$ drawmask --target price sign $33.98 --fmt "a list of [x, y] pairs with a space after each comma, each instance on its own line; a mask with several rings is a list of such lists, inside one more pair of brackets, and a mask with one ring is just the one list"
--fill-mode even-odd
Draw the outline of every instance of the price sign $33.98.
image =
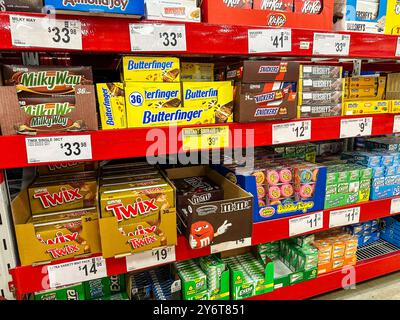
[[80, 142], [82, 143], [77, 142], [69, 143], [71, 142], [60, 143], [60, 147], [64, 152], [65, 156], [69, 157], [74, 155], [77, 156], [81, 155], [82, 151], [81, 147], [82, 148], [86, 148], [87, 147], [87, 143], [85, 142]]
[[161, 32], [160, 31], [159, 36], [162, 40], [162, 44], [166, 47], [176, 47], [180, 38], [181, 40], [183, 36], [181, 32], [169, 32], [165, 31], [167, 32]]

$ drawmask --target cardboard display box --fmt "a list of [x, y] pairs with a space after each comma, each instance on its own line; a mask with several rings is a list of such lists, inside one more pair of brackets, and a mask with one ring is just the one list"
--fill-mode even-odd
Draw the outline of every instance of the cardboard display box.
[[[240, 6], [241, 1], [211, 0], [203, 0], [202, 5], [203, 21], [216, 24], [232, 24], [236, 25], [287, 28], [296, 28], [322, 30], [328, 31], [332, 30], [333, 1], [329, 0], [311, 2], [302, 0], [294, 0], [294, 7], [298, 9], [293, 12], [288, 11], [284, 12], [280, 12], [271, 10], [264, 10], [252, 9], [248, 6]], [[239, 3], [239, 5], [234, 5], [234, 3]]]
[[197, 0], [145, 0], [146, 12], [146, 20], [160, 20], [173, 21], [196, 22], [201, 22], [201, 11], [197, 4]]
[[29, 222], [32, 216], [30, 211], [28, 191], [25, 189], [13, 199], [11, 205], [21, 265], [28, 265], [46, 263], [55, 260], [87, 256], [88, 255], [101, 252], [100, 240], [98, 231], [99, 227], [98, 220], [90, 217], [81, 217], [81, 228], [77, 230], [71, 229], [63, 229], [54, 234], [54, 239], [50, 239], [44, 243], [39, 240], [33, 223]]
[[[2, 135], [23, 134], [33, 135], [39, 133], [62, 132], [71, 132], [91, 130], [97, 130], [98, 126], [96, 110], [96, 106], [95, 89], [93, 85], [77, 85], [74, 97], [76, 103], [72, 106], [65, 107], [65, 103], [60, 105], [49, 101], [28, 106], [21, 108], [18, 99], [16, 87], [12, 86], [6, 86], [0, 87], [0, 123]], [[42, 101], [49, 100], [45, 96]]]
[[185, 223], [185, 234], [192, 248], [201, 248], [210, 245], [214, 245], [230, 241], [235, 241], [252, 236], [252, 222], [253, 200], [251, 194], [245, 191], [207, 166], [196, 166], [170, 169], [165, 170], [168, 179], [178, 179], [197, 176], [206, 176], [212, 181], [220, 186], [223, 190], [224, 196], [224, 200], [190, 204], [185, 208], [179, 208], [179, 213]]
[[3, 0], [1, 1], [0, 2], [0, 11], [24, 12], [42, 12], [43, 2], [42, 0]]
[[387, 0], [388, 5], [387, 8], [386, 17], [385, 34], [400, 35], [400, 2], [397, 0]]

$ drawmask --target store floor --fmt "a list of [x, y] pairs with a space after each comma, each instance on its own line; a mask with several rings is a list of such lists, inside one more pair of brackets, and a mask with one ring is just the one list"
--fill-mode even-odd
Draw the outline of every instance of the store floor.
[[316, 297], [314, 300], [400, 300], [400, 271], [392, 274], [358, 284], [357, 284], [355, 289], [334, 291], [334, 292]]

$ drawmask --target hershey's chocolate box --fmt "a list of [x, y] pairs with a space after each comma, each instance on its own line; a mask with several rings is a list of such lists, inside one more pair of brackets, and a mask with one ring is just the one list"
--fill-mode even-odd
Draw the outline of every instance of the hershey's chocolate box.
[[2, 68], [4, 86], [16, 86], [18, 92], [22, 92], [28, 94], [39, 94], [43, 95], [56, 94], [74, 94], [76, 84], [77, 85], [88, 85], [93, 84], [93, 77], [91, 67], [71, 67], [37, 66], [4, 65]]
[[41, 12], [43, 7], [43, 1], [41, 0], [0, 0], [0, 11], [4, 11], [25, 12]]
[[305, 92], [299, 93], [299, 105], [321, 105], [334, 104], [338, 104], [343, 102], [343, 91], [338, 91], [316, 92]]
[[299, 82], [299, 92], [310, 92], [317, 91], [321, 92], [330, 91], [342, 91], [344, 88], [344, 82], [342, 78], [334, 79], [335, 78], [329, 79], [314, 79], [311, 78], [307, 79], [300, 79]]
[[258, 61], [244, 61], [240, 63], [228, 66], [227, 69], [227, 80], [232, 80], [239, 81], [243, 83], [249, 83], [272, 82], [278, 81], [293, 82], [297, 82], [299, 78], [299, 63], [297, 62], [267, 61], [260, 60]]
[[208, 178], [204, 176], [195, 176], [179, 179], [171, 180], [176, 188], [177, 203], [177, 207], [181, 208], [186, 207], [191, 204], [197, 204], [210, 201], [222, 200], [224, 196], [222, 188]]
[[317, 79], [336, 78], [341, 78], [342, 74], [343, 68], [339, 66], [335, 66], [315, 65], [301, 65], [300, 68], [300, 79], [319, 78]]
[[235, 98], [234, 121], [239, 122], [254, 122], [270, 120], [284, 120], [296, 118], [297, 108], [297, 94], [294, 89], [295, 83], [275, 82], [270, 83], [254, 83], [250, 84], [246, 83], [238, 83], [235, 87]]
[[302, 105], [298, 107], [298, 118], [324, 117], [341, 116], [342, 114], [342, 104], [340, 103], [341, 104], [323, 105], [314, 106], [308, 105]]

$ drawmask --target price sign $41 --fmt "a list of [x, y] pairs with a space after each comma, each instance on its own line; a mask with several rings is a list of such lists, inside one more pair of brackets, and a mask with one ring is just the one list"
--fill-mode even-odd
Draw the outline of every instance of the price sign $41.
[[289, 41], [289, 37], [287, 33], [283, 31], [276, 35], [271, 35], [270, 39], [272, 44], [275, 48], [280, 49], [284, 48], [285, 41]]

